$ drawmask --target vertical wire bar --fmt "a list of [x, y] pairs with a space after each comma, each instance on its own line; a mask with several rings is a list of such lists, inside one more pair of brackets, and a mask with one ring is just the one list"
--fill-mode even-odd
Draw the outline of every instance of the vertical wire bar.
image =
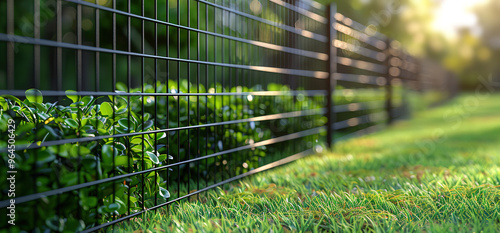
[[[82, 6], [81, 4], [77, 4], [77, 29], [76, 27], [77, 33], [77, 43], [78, 47], [82, 46]], [[82, 91], [82, 51], [81, 48], [77, 49], [77, 89], [78, 91]]]
[[[15, 60], [14, 47], [15, 45], [13, 37], [8, 41], [7, 46], [7, 52], [6, 57], [7, 65], [6, 70], [7, 68], [7, 88], [13, 90], [15, 85], [14, 80], [15, 80], [14, 75], [14, 66], [15, 68], [14, 61]], [[14, 0], [7, 0], [6, 18], [7, 22], [7, 31], [6, 31], [9, 36], [13, 36], [14, 34]]]
[[[127, 93], [131, 92], [132, 79], [131, 68], [131, 55], [127, 55]], [[131, 17], [127, 15], [127, 50], [129, 53], [132, 52], [131, 31]], [[130, 97], [131, 96], [127, 95], [127, 111], [128, 109], [127, 116], [127, 133], [130, 133], [130, 122], [131, 112]], [[131, 188], [129, 184], [127, 195], [127, 212], [129, 216], [131, 214], [130, 205], [131, 207], [131, 202], [130, 198], [131, 194], [130, 192]], [[127, 12], [131, 14], [131, 0], [127, 0]], [[130, 158], [127, 159], [128, 167], [128, 173], [132, 173]], [[127, 156], [130, 156], [130, 144], [127, 140]], [[144, 145], [142, 148], [144, 151]]]
[[[221, 75], [221, 92], [225, 92], [225, 85], [224, 78], [225, 68], [221, 67], [222, 72]], [[224, 55], [225, 50], [224, 43], [224, 38], [221, 38], [221, 60], [223, 64], [225, 62]], [[225, 11], [221, 9], [222, 13], [222, 35], [225, 35], [225, 27], [224, 23], [225, 15]], [[223, 177], [223, 163], [224, 155], [221, 156], [220, 169], [219, 167], [221, 177], [221, 181], [224, 180]], [[224, 122], [224, 109], [222, 109], [221, 123], [222, 122]], [[221, 106], [224, 106], [224, 96], [221, 96]], [[224, 131], [225, 125], [221, 125], [221, 131], [224, 136]], [[224, 137], [223, 136], [221, 139], [222, 143], [223, 146], [225, 141]], [[218, 148], [223, 151], [223, 148]], [[224, 6], [224, 2], [222, 2], [223, 7]]]
[[[190, 89], [191, 83], [190, 85], [191, 79], [191, 67], [192, 63], [187, 63], [187, 90], [188, 96], [186, 97], [187, 99], [187, 126], [191, 126], [190, 105]], [[189, 29], [187, 32], [187, 56], [188, 60], [191, 60], [191, 32]], [[187, 129], [187, 159], [190, 160], [191, 158], [191, 144], [190, 129]], [[191, 189], [190, 185], [191, 177], [191, 166], [190, 168], [191, 163], [186, 163], [188, 175], [187, 173], [188, 178], [187, 185], [187, 193], [190, 193]], [[188, 28], [191, 28], [191, 22], [190, 17], [191, 19], [190, 9], [191, 5], [190, 4], [191, 0], [187, 0], [187, 24]]]
[[[233, 98], [236, 94], [232, 89], [234, 87], [233, 80], [235, 69], [233, 68], [228, 68], [228, 87], [227, 92], [230, 92], [229, 99], [227, 105], [231, 105]], [[235, 63], [235, 59], [233, 57], [235, 54], [236, 50], [233, 51], [233, 46], [232, 48], [233, 41], [228, 39], [227, 43], [228, 49], [228, 60], [229, 64]], [[227, 173], [228, 178], [232, 176], [230, 164], [230, 160], [231, 156], [238, 153], [230, 153], [232, 154], [227, 154], [224, 160], [226, 163], [225, 169]], [[233, 12], [228, 12], [228, 35], [235, 36], [237, 30], [233, 30], [231, 17]], [[228, 148], [234, 148], [234, 137], [230, 137], [228, 141]], [[233, 118], [233, 110], [230, 106], [228, 109], [229, 113], [228, 119], [230, 122]], [[228, 125], [226, 129], [230, 131], [234, 129], [233, 126], [235, 125]], [[229, 8], [232, 5], [229, 3]]]
[[[256, 55], [258, 51], [257, 52], [257, 47], [250, 44], [249, 45], [248, 47], [249, 51], [249, 65], [255, 65], [256, 63], [257, 57]], [[258, 37], [256, 37], [255, 32], [255, 24], [259, 25], [260, 23], [251, 19], [248, 19], [250, 23], [249, 28], [250, 28], [249, 39], [254, 40], [260, 41]], [[250, 70], [249, 73], [250, 83], [251, 87], [252, 85], [256, 88], [257, 86], [256, 74], [258, 74], [254, 71]], [[253, 163], [253, 157], [257, 155], [256, 154], [254, 149], [250, 149], [250, 154], [251, 158], [250, 158], [248, 166], [248, 170], [255, 168], [252, 163]], [[255, 95], [253, 101], [252, 115], [248, 117], [254, 117], [256, 116], [257, 108], [256, 109], [257, 104], [256, 104], [259, 97]], [[249, 137], [249, 141], [253, 144], [255, 142], [256, 138], [254, 133]], [[256, 91], [260, 91], [256, 89], [255, 92]], [[257, 128], [257, 126], [254, 127]]]
[[[229, 98], [228, 103], [226, 103], [230, 106], [232, 101], [233, 101], [233, 96], [235, 95], [231, 89], [232, 89], [233, 85], [232, 80], [234, 76], [233, 74], [235, 70], [236, 69], [230, 68], [228, 68], [228, 88], [227, 92], [232, 93], [228, 96]], [[228, 60], [229, 64], [233, 64], [235, 59], [233, 59], [233, 55], [234, 53], [232, 47], [232, 40], [228, 40], [227, 45], [228, 43], [228, 56], [229, 56]], [[231, 26], [232, 22], [231, 18], [232, 12], [228, 12], [228, 35], [232, 36], [235, 34], [235, 30], [233, 30]], [[225, 161], [227, 166], [227, 175], [231, 176], [231, 169], [229, 166], [229, 162], [231, 154], [225, 155], [226, 159], [222, 160]], [[233, 137], [228, 140], [229, 148], [234, 148], [234, 143], [233, 145], [234, 137]], [[233, 110], [229, 107], [228, 109], [229, 113], [228, 120], [230, 121], [232, 120]], [[233, 129], [233, 125], [228, 125], [227, 129], [229, 130]], [[231, 4], [229, 4], [229, 7], [231, 7]]]
[[[36, 44], [34, 44], [34, 77], [33, 75], [34, 81], [34, 87], [38, 89], [39, 89], [40, 81], [40, 45]], [[34, 0], [34, 39], [40, 39], [40, 1], [38, 0]]]
[[[197, 159], [200, 155], [200, 128], [197, 128], [197, 146], [196, 157]], [[197, 60], [201, 62], [200, 53], [200, 36], [199, 32], [196, 33], [197, 37]], [[200, 93], [200, 65], [201, 64], [197, 63], [197, 93]], [[197, 125], [200, 125], [200, 97], [201, 96], [197, 95]], [[200, 161], [198, 161], [197, 164], [197, 190], [200, 190]], [[197, 6], [196, 5], [197, 12], [197, 29], [200, 29], [200, 5], [198, 1], [196, 2]], [[200, 200], [199, 192], [197, 195], [197, 199]]]
[[[177, 58], [180, 58], [180, 50], [181, 46], [180, 41], [181, 37], [180, 36], [180, 28], [177, 28]], [[180, 155], [180, 136], [181, 130], [177, 130], [177, 146], [178, 150], [177, 152], [178, 158], [178, 162], [182, 161], [181, 160]], [[181, 96], [177, 96], [177, 121], [178, 125], [176, 126], [180, 127], [180, 100]], [[177, 91], [179, 94], [180, 90], [180, 62], [177, 62]], [[178, 174], [177, 180], [178, 190], [178, 199], [180, 196], [180, 181], [181, 183], [180, 177], [181, 173], [180, 170], [180, 166], [177, 166]], [[177, 24], [180, 25], [180, 0], [177, 0]]]
[[[166, 25], [166, 56], [170, 58], [170, 30], [169, 32], [170, 27]], [[166, 111], [166, 128], [167, 130], [170, 126], [170, 116], [169, 118], [170, 113], [169, 109], [170, 103], [170, 98], [168, 95], [166, 98], [167, 102]], [[166, 92], [169, 93], [170, 91], [169, 81], [170, 75], [169, 77], [170, 67], [170, 62], [166, 60]], [[168, 134], [168, 132], [166, 138], [167, 152], [166, 150], [167, 155], [167, 165], [170, 164], [170, 160], [168, 157], [170, 157], [170, 138]], [[170, 22], [169, 3], [171, 1], [166, 1], [166, 18], [166, 22]], [[170, 169], [169, 167], [166, 171], [167, 178], [166, 183], [167, 190], [170, 189]], [[170, 206], [167, 206], [167, 211], [169, 207]]]
[[[63, 19], [62, 12], [62, 1], [60, 0], [56, 0], [56, 32], [57, 42], [60, 43], [62, 42], [62, 17]], [[56, 47], [56, 58], [57, 68], [56, 66], [57, 71], [56, 84], [56, 88], [58, 91], [62, 90], [62, 48], [60, 47]]]
[[[99, 85], [100, 81], [99, 76], [100, 78], [100, 53], [96, 51], [95, 56], [95, 68], [96, 66], [95, 75], [95, 89], [98, 93], [100, 91], [100, 87]], [[99, 48], [100, 46], [100, 11], [97, 7], [95, 10], [95, 35], [96, 47]], [[99, 183], [95, 188], [96, 195], [98, 200], [96, 205], [95, 212], [95, 224], [98, 224], [99, 214]], [[96, 179], [99, 179], [99, 154], [96, 153], [96, 157], [95, 155], [96, 161]], [[96, 129], [99, 129], [99, 124], [100, 120], [96, 121]], [[95, 0], [95, 4], [98, 4], [98, 0]]]
[[[242, 73], [242, 69], [234, 69], [235, 79], [234, 85], [235, 89], [234, 102], [236, 103], [241, 98], [241, 94], [238, 92], [242, 92], [239, 88], [239, 84]], [[234, 13], [234, 31], [235, 37], [242, 38], [241, 25], [240, 19], [238, 15]], [[231, 176], [238, 175], [237, 168], [240, 168], [243, 151], [240, 151], [235, 155], [238, 163], [233, 164], [238, 167], [232, 167], [233, 174]], [[235, 64], [241, 64], [242, 60], [238, 57], [241, 48], [241, 44], [235, 40], [235, 49], [234, 53], [235, 59]], [[234, 114], [234, 120], [238, 120], [240, 113], [240, 105], [238, 104], [235, 109]], [[234, 133], [235, 132], [241, 124], [233, 124]], [[238, 147], [238, 141], [236, 137], [232, 137], [234, 138], [234, 147]], [[242, 4], [236, 4], [235, 8], [239, 11], [241, 10], [240, 5]], [[230, 157], [230, 160], [234, 160], [234, 157]], [[242, 104], [245, 102], [241, 102]]]
[[333, 2], [329, 7], [328, 18], [329, 19], [327, 27], [328, 27], [329, 35], [328, 46], [329, 50], [328, 69], [329, 76], [327, 80], [327, 128], [327, 144], [329, 148], [332, 148], [333, 144], [334, 125], [335, 121], [334, 104], [333, 98], [336, 84], [335, 74], [337, 71], [337, 49], [333, 46], [333, 42], [336, 38], [337, 33], [335, 27], [336, 20], [335, 18], [336, 10], [336, 6]]
[[[239, 84], [242, 87], [241, 92], [246, 91], [242, 88], [248, 87], [247, 79], [248, 71], [244, 69], [240, 69]], [[239, 24], [240, 30], [240, 38], [244, 38], [248, 39], [248, 34], [245, 30], [245, 23], [247, 18], [242, 16], [237, 16], [241, 18], [239, 19], [240, 25]], [[245, 111], [246, 111], [245, 107], [248, 106], [248, 102], [244, 99], [246, 99], [242, 93], [240, 95], [242, 105], [240, 108], [241, 111], [238, 111], [239, 119], [245, 119]], [[245, 43], [240, 43], [239, 49], [240, 53], [240, 64], [245, 66], [247, 58], [243, 56], [244, 52], [247, 47]], [[241, 156], [243, 161], [240, 165], [241, 173], [243, 173], [245, 169], [244, 164], [246, 163], [246, 159], [249, 151], [247, 150], [241, 152]], [[241, 123], [240, 125], [248, 130], [249, 123]], [[244, 13], [243, 5], [240, 3], [239, 9]], [[246, 141], [243, 141], [240, 145], [244, 145]], [[243, 130], [242, 134], [245, 132]]]
[[[246, 39], [249, 40], [253, 40], [250, 36], [250, 23], [249, 25], [250, 19], [246, 17], [245, 18], [244, 22], [242, 22], [244, 26], [245, 24], [245, 29]], [[251, 55], [250, 46], [249, 44], [245, 44], [245, 55], [246, 60], [245, 60], [244, 64], [249, 65], [251, 65], [249, 61], [250, 61]], [[243, 172], [249, 171], [250, 162], [251, 158], [251, 149], [246, 152], [245, 154], [244, 165], [246, 162], [247, 166]], [[248, 70], [246, 71], [245, 80], [245, 84], [244, 84], [250, 91], [251, 87], [252, 89], [250, 76], [252, 71]], [[246, 114], [242, 117], [245, 118], [250, 118], [250, 106], [251, 102], [248, 96], [246, 98], [242, 98], [247, 100], [246, 109]], [[250, 134], [251, 136], [250, 129], [250, 124], [253, 124], [249, 122], [250, 123], [246, 123], [247, 135], [248, 144], [250, 144]]]
[[[159, 93], [157, 85], [158, 81], [158, 74], [157, 76], [158, 68], [158, 62], [156, 58], [154, 60], [154, 93]], [[154, 179], [155, 184], [154, 201], [154, 206], [158, 205], [157, 201], [158, 197], [158, 191], [160, 187], [158, 182], [158, 178], [159, 174], [158, 171], [155, 171], [155, 181]], [[154, 55], [158, 57], [158, 38], [157, 29], [158, 25], [155, 21], [154, 26]], [[157, 120], [157, 95], [155, 95], [154, 98], [154, 130], [158, 129]], [[154, 19], [158, 21], [157, 1], [158, 0], [154, 0]], [[158, 142], [157, 133], [155, 133], [154, 136], [154, 146], [155, 154], [158, 150]], [[168, 160], [168, 153], [167, 155], [167, 162]], [[158, 165], [153, 166], [156, 168], [157, 166]], [[158, 184], [158, 187], [155, 186]]]
[[[96, 91], [100, 92], [100, 52], [96, 51], [95, 54], [95, 67], [96, 71], [95, 76], [95, 87]], [[100, 46], [100, 11], [97, 7], [95, 10], [95, 33], [96, 47], [99, 48]], [[96, 4], [98, 3], [98, 0], [95, 0]]]
[[[40, 45], [34, 45], [34, 76], [33, 74], [34, 81], [33, 83], [36, 89], [39, 87], [39, 82], [40, 78], [39, 74], [40, 68], [39, 62], [40, 62]], [[40, 13], [39, 2], [36, 0], [34, 0], [34, 38], [39, 40], [40, 32], [40, 17], [39, 19]], [[38, 193], [38, 186], [37, 182], [38, 178], [38, 174], [36, 162], [31, 166], [34, 172], [33, 177], [33, 187], [34, 193]], [[38, 161], [38, 149], [34, 149], [34, 161]], [[33, 215], [35, 226], [36, 226], [38, 211], [34, 211]], [[35, 129], [35, 137], [34, 141], [38, 141], [38, 131], [39, 130]], [[79, 214], [79, 204], [78, 207], [77, 214]]]
[[[145, 78], [144, 67], [144, 56], [141, 56], [141, 93], [144, 93]], [[144, 21], [142, 18], [141, 23], [141, 54], [143, 55], [145, 54], [144, 47], [145, 32], [144, 27]], [[145, 208], [145, 204], [146, 198], [144, 194], [145, 192], [145, 175], [143, 174], [141, 175], [142, 183], [142, 188], [141, 192], [142, 194], [142, 210], [146, 209]], [[145, 164], [145, 146], [144, 142], [145, 138], [145, 134], [142, 134], [142, 147], [141, 170], [144, 170]], [[147, 96], [143, 96], [141, 100], [141, 118], [142, 132], [144, 132], [144, 103], [143, 98], [148, 98]], [[141, 0], [141, 16], [145, 17], [144, 16], [144, 0]], [[156, 155], [156, 150], [154, 152]]]
[[[209, 68], [208, 64], [205, 64], [205, 91], [208, 92], [209, 88]], [[208, 145], [209, 141], [208, 140], [210, 127], [205, 127], [205, 152], [204, 156], [208, 156]], [[207, 94], [205, 103], [206, 123], [211, 123], [208, 118], [210, 117], [209, 112], [208, 105], [209, 97]], [[205, 34], [205, 60], [209, 62], [208, 53], [208, 34]], [[207, 4], [205, 4], [205, 30], [208, 31], [208, 8], [209, 8]], [[208, 171], [208, 159], [205, 159], [205, 164], [206, 176], [209, 176]], [[205, 187], [208, 187], [208, 181], [207, 177], [205, 177]], [[206, 196], [207, 199], [208, 197], [208, 192], [205, 192]]]
[[[218, 130], [219, 126], [215, 126], [213, 127], [214, 139], [214, 152], [217, 152], [218, 137], [217, 138]], [[213, 7], [214, 11], [213, 18], [214, 16], [213, 24], [213, 28], [215, 33], [217, 33], [217, 8]], [[214, 74], [214, 93], [217, 93], [217, 66], [213, 65]], [[217, 96], [213, 96], [214, 100], [213, 113], [214, 111], [214, 123], [218, 122], [217, 121], [217, 110], [216, 106], [217, 100]], [[214, 62], [217, 62], [217, 37], [213, 35], [214, 45]], [[213, 174], [214, 180], [214, 184], [217, 183], [217, 157], [214, 157], [214, 176]]]
[[392, 83], [393, 77], [391, 74], [391, 67], [390, 60], [391, 60], [393, 56], [391, 52], [392, 48], [390, 39], [386, 39], [386, 46], [387, 46], [385, 51], [386, 55], [386, 58], [385, 65], [387, 69], [386, 77], [385, 94], [385, 108], [387, 115], [387, 124], [392, 124], [393, 120], [393, 112], [392, 114], [393, 105], [392, 101], [393, 97], [393, 90]]
[[[116, 35], [117, 31], [116, 22], [116, 14], [114, 11], [112, 14], [113, 40], [113, 44], [112, 65], [112, 89], [115, 90], [116, 86], [116, 41], [117, 37]], [[112, 190], [113, 196], [112, 200], [114, 204], [116, 201], [116, 195], [114, 195], [116, 191], [115, 183], [113, 180], [112, 185]], [[112, 98], [113, 106], [113, 119], [115, 119], [116, 115], [114, 106], [116, 97], [113, 94]], [[114, 158], [112, 164], [113, 162], [112, 174], [115, 175], [115, 162]], [[112, 137], [112, 141], [113, 149], [115, 146], [115, 137]], [[118, 0], [113, 0], [113, 9], [116, 9], [116, 1]], [[117, 134], [116, 133], [116, 127], [113, 127], [113, 135]], [[113, 220], [116, 219], [116, 215], [113, 211]]]
[[[77, 4], [77, 43], [79, 48], [83, 43], [82, 28], [82, 8], [81, 4]], [[82, 62], [83, 64], [82, 57], [82, 51], [80, 48], [77, 51], [77, 90], [82, 92]], [[81, 180], [80, 181], [81, 159], [80, 147], [77, 147], [77, 156], [78, 154], [77, 161], [77, 184], [80, 184]], [[77, 214], [77, 219], [82, 219], [82, 209], [80, 203], [80, 190], [78, 191]], [[78, 118], [80, 118], [80, 112], [78, 112]], [[81, 126], [81, 122], [79, 120], [78, 124]], [[77, 137], [80, 138], [80, 134], [78, 134]]]
[[[276, 4], [274, 4], [275, 8], [275, 12], [274, 17], [275, 26], [273, 28], [273, 32], [274, 36], [273, 41], [274, 44], [279, 45], [278, 34], [279, 28], [277, 27], [279, 20], [279, 15], [280, 7]], [[276, 66], [280, 67], [280, 64], [279, 51], [278, 54], [275, 59]], [[278, 106], [277, 103], [277, 98], [279, 97], [271, 97], [273, 100], [273, 106]], [[273, 160], [277, 160], [278, 154], [280, 153], [276, 153], [272, 155], [273, 159]], [[273, 121], [274, 125], [280, 123], [276, 120]], [[276, 76], [277, 78], [280, 76]]]
[[[62, 47], [56, 47], [56, 88], [57, 92], [62, 90]], [[62, 3], [60, 0], [56, 0], [56, 39], [58, 43], [62, 43]], [[56, 200], [57, 206], [59, 206], [61, 201], [61, 195], [57, 195]], [[59, 188], [61, 187], [59, 179], [57, 179], [57, 187]], [[62, 159], [59, 155], [58, 160], [59, 164], [62, 164]], [[58, 207], [56, 213], [60, 217], [60, 210]], [[61, 150], [61, 146], [57, 146], [58, 154]], [[62, 97], [58, 96], [58, 101], [62, 100]], [[97, 214], [96, 215], [96, 224], [97, 222]], [[99, 205], [97, 203], [96, 207]], [[96, 214], [98, 210], [96, 209]]]

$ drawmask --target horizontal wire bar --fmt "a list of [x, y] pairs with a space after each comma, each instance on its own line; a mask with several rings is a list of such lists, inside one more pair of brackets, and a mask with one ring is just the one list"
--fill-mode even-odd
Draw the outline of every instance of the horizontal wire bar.
[[315, 153], [314, 149], [308, 149], [308, 150], [301, 152], [279, 160], [252, 170], [248, 172], [232, 177], [223, 181], [195, 191], [178, 198], [169, 201], [144, 210], [138, 212], [130, 215], [125, 216], [107, 223], [102, 224], [86, 230], [82, 231], [82, 233], [90, 233], [108, 226], [110, 226], [146, 212], [157, 209], [189, 197], [209, 190], [231, 182], [241, 179], [254, 174], [275, 168], [282, 165], [287, 164], [302, 158], [306, 157]]
[[353, 59], [345, 57], [337, 57], [337, 63], [343, 65], [356, 68], [361, 69], [368, 71], [375, 72], [381, 74], [386, 74], [388, 68], [384, 65], [377, 64], [360, 60]]
[[293, 33], [299, 35], [312, 39], [322, 42], [328, 42], [328, 38], [326, 36], [315, 33], [312, 32], [307, 30], [301, 29], [276, 22], [255, 16], [230, 8], [226, 7], [213, 3], [203, 0], [196, 0], [203, 3], [226, 11], [246, 17], [250, 19], [254, 20], [288, 31]]
[[308, 4], [313, 7], [317, 9], [318, 10], [324, 10], [326, 7], [322, 4], [316, 1], [312, 0], [303, 0], [300, 2]]
[[385, 111], [380, 111], [382, 112], [373, 113], [356, 117], [351, 118], [343, 121], [335, 122], [333, 125], [334, 129], [338, 130], [352, 127], [357, 126], [363, 124], [375, 122], [383, 120], [384, 119], [379, 119], [377, 118], [382, 118], [385, 113]]
[[[83, 91], [72, 91], [70, 94], [72, 95], [87, 96], [240, 96], [244, 95], [263, 96], [295, 96], [299, 95], [310, 96], [326, 95], [328, 93], [324, 90], [306, 90], [302, 91], [265, 91], [243, 92], [230, 92], [208, 93], [148, 93], [138, 92], [134, 93], [122, 92], [105, 92]], [[25, 90], [0, 90], [0, 95], [25, 96]], [[43, 96], [66, 96], [67, 93], [64, 91], [40, 90]]]
[[[362, 103], [374, 101], [385, 101], [386, 99], [386, 92], [385, 94], [384, 90], [380, 90], [379, 93], [364, 94], [360, 93], [361, 94], [356, 94], [355, 97], [369, 97], [372, 99], [368, 100], [360, 100], [362, 101], [357, 100], [354, 102], [352, 103]], [[343, 93], [341, 93], [345, 90], [352, 91], [359, 90], [357, 89], [345, 89], [341, 90], [337, 90], [336, 93], [332, 94], [335, 96], [347, 96]], [[376, 99], [377, 97], [381, 99]]]
[[338, 142], [346, 140], [356, 136], [364, 135], [365, 134], [374, 132], [381, 128], [381, 126], [379, 125], [375, 125], [373, 126], [372, 126], [362, 129], [356, 131], [343, 136], [333, 140], [335, 141], [333, 142]]
[[380, 62], [384, 62], [386, 58], [386, 56], [384, 53], [380, 52], [367, 48], [363, 47], [359, 45], [355, 45], [347, 42], [335, 39], [333, 43], [333, 46], [340, 49], [349, 51], [371, 59], [376, 60]]
[[[401, 72], [400, 76], [399, 74], [399, 78], [400, 78], [405, 81], [412, 80], [418, 80], [418, 77], [415, 76], [407, 73], [405, 72]], [[408, 70], [407, 72], [409, 72]]]
[[269, 1], [282, 6], [286, 8], [301, 14], [314, 20], [324, 24], [328, 24], [328, 19], [318, 14], [311, 12], [307, 10], [293, 5], [288, 3], [281, 0], [269, 0]]
[[212, 62], [195, 60], [160, 56], [156, 55], [143, 54], [134, 52], [129, 52], [89, 46], [58, 42], [50, 40], [29, 38], [29, 37], [7, 35], [0, 32], [0, 41], [17, 42], [30, 44], [64, 48], [82, 50], [115, 54], [148, 58], [181, 62], [200, 64], [207, 65], [242, 69], [259, 71], [273, 73], [285, 74], [298, 76], [309, 77], [320, 79], [325, 79], [329, 76], [328, 72], [304, 70], [300, 70], [283, 68], [274, 67], [258, 66], [242, 65], [223, 63]]
[[[235, 37], [229, 36], [212, 32], [205, 31], [198, 29], [171, 23], [131, 13], [114, 9], [99, 5], [90, 2], [86, 2], [79, 0], [63, 0], [65, 1], [90, 7], [113, 13], [119, 14], [124, 16], [131, 17], [151, 22], [188, 30], [201, 33], [232, 39], [237, 38]], [[326, 42], [329, 40], [325, 36], [318, 34], [305, 30], [299, 29], [260, 18], [246, 14], [245, 17], [248, 17], [254, 20], [258, 20], [259, 21], [281, 29], [283, 29], [302, 36], [322, 42]], [[245, 13], [237, 11], [233, 9], [225, 7], [213, 3], [212, 2], [213, 6], [217, 6], [222, 9], [235, 13], [239, 12], [243, 16]], [[209, 2], [204, 1], [199, 1], [207, 4]], [[244, 39], [238, 38], [242, 40]], [[258, 19], [263, 19], [259, 20]]]
[[368, 101], [370, 102], [357, 103], [353, 103], [342, 105], [338, 105], [334, 106], [335, 113], [339, 113], [350, 112], [366, 110], [374, 110], [384, 108], [384, 106], [378, 106], [382, 104], [380, 101]]
[[391, 113], [392, 113], [394, 118], [396, 118], [403, 117], [407, 115], [407, 111], [404, 110], [406, 110], [404, 105], [400, 106], [399, 106], [392, 109]]
[[[368, 27], [342, 14], [337, 12], [335, 16], [335, 19], [340, 22], [341, 22], [347, 26], [349, 26], [358, 31], [363, 33], [372, 32], [373, 30], [368, 28]], [[374, 34], [370, 36], [383, 41], [385, 41], [389, 38], [387, 36], [377, 31], [374, 31]]]
[[[244, 119], [235, 120], [190, 126], [163, 129], [139, 132], [122, 134], [108, 135], [99, 136], [93, 137], [84, 137], [68, 139], [60, 139], [60, 140], [44, 142], [40, 144], [33, 143], [29, 145], [25, 144], [16, 146], [16, 150], [36, 149], [48, 146], [53, 146], [67, 144], [71, 143], [95, 141], [104, 139], [113, 138], [118, 138], [122, 137], [143, 135], [148, 134], [163, 133], [172, 131], [176, 131], [193, 129], [209, 127], [243, 123], [252, 122], [256, 122], [289, 118], [307, 116], [313, 115], [324, 114], [327, 109], [323, 108], [320, 109], [311, 109], [307, 110], [284, 113], [275, 114], [255, 117]], [[0, 149], [0, 153], [9, 151], [7, 148]]]
[[384, 41], [371, 37], [364, 33], [356, 31], [356, 30], [349, 27], [345, 25], [339, 23], [335, 23], [334, 28], [339, 32], [346, 35], [354, 38], [360, 41], [368, 44], [382, 51], [387, 47], [386, 43]]
[[335, 72], [334, 77], [334, 78], [339, 81], [356, 82], [354, 83], [367, 84], [381, 86], [385, 85], [387, 80], [385, 77], [381, 76], [360, 75], [358, 74], [337, 73], [336, 74]]
[[[213, 154], [175, 163], [170, 164], [163, 166], [140, 171], [116, 176], [71, 186], [52, 190], [40, 193], [33, 194], [20, 197], [14, 199], [16, 204], [19, 204], [39, 199], [45, 197], [62, 194], [68, 192], [96, 185], [119, 180], [134, 176], [156, 171], [164, 170], [173, 167], [214, 157], [257, 147], [269, 145], [281, 142], [295, 139], [319, 133], [325, 126], [319, 127], [294, 133], [263, 141], [219, 152]], [[5, 208], [10, 204], [10, 200], [0, 201], [0, 208]]]

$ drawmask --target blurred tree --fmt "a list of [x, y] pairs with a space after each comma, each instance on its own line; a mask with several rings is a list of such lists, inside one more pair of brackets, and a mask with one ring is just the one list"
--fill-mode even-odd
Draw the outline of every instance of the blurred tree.
[[[475, 12], [477, 16], [479, 24], [482, 30], [481, 38], [486, 44], [492, 48], [491, 55], [489, 61], [493, 69], [493, 76], [495, 77], [496, 83], [500, 83], [500, 67], [494, 63], [500, 59], [500, 1], [496, 0], [491, 0], [487, 3], [479, 6], [475, 8]], [[500, 90], [500, 86], [497, 85], [496, 88]]]
[[494, 0], [490, 0], [487, 4], [480, 5], [475, 8], [475, 12], [477, 16], [479, 24], [482, 30], [481, 36], [484, 41], [493, 48], [497, 50], [500, 50], [500, 1]]
[[[400, 41], [405, 49], [414, 56], [427, 58], [443, 64], [447, 68], [453, 71], [461, 80], [462, 88], [473, 89], [480, 83], [477, 77], [490, 75], [495, 68], [498, 74], [500, 68], [496, 68], [494, 61], [500, 59], [500, 22], [498, 18], [500, 14], [500, 1], [491, 0], [486, 4], [477, 7], [476, 12], [479, 19], [479, 23], [483, 30], [482, 40], [465, 29], [461, 30], [457, 38], [448, 38], [439, 30], [433, 29], [432, 24], [435, 17], [434, 12], [439, 3], [432, 0], [358, 0], [349, 1], [326, 0], [317, 0], [324, 4], [337, 3], [338, 11], [362, 24], [375, 26], [376, 30], [390, 37]], [[496, 52], [491, 51], [491, 47], [495, 48]]]

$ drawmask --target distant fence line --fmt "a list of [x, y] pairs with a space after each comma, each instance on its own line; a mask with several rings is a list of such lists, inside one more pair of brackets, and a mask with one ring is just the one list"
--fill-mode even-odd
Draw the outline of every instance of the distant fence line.
[[[458, 89], [457, 78], [436, 64], [410, 56], [394, 41], [337, 12], [335, 5], [325, 6], [311, 0], [252, 0], [232, 1], [220, 0], [90, 1], [75, 0], [21, 1], [0, 1], [0, 54], [5, 54], [0, 59], [0, 151], [2, 155], [0, 213], [16, 223], [1, 222], [1, 229], [11, 232], [26, 230], [92, 232], [190, 197], [204, 198], [201, 193], [249, 175], [270, 169], [331, 147], [336, 141], [375, 130], [409, 114], [412, 100], [427, 92], [440, 92], [443, 100], [454, 96]], [[15, 173], [15, 189], [5, 180]], [[8, 145], [15, 131], [15, 149]]]

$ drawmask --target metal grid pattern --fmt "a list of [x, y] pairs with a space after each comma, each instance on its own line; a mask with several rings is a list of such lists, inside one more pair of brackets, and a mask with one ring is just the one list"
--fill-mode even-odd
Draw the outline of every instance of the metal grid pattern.
[[[320, 151], [324, 143], [330, 146], [334, 141], [371, 130], [407, 112], [405, 95], [393, 94], [406, 88], [418, 89], [418, 68], [416, 60], [400, 50], [395, 43], [380, 34], [368, 35], [364, 26], [336, 12], [335, 6], [327, 7], [313, 1], [285, 0], [217, 0], [91, 1], [71, 0], [21, 1], [7, 0], [0, 3], [4, 23], [0, 27], [0, 54], [5, 54], [0, 60], [0, 96], [24, 99], [27, 89], [36, 88], [35, 97], [42, 97], [48, 106], [68, 106], [70, 119], [74, 115], [77, 132], [71, 137], [64, 137], [65, 122], [52, 122], [42, 116], [33, 116], [33, 140], [15, 143], [21, 180], [15, 197], [20, 228], [0, 225], [9, 230], [30, 229], [68, 230], [92, 232], [184, 199], [207, 198], [200, 194], [205, 191]], [[0, 208], [6, 213], [10, 199], [2, 193]], [[8, 149], [0, 146], [4, 164]], [[62, 129], [54, 133], [45, 127], [57, 127]]]

